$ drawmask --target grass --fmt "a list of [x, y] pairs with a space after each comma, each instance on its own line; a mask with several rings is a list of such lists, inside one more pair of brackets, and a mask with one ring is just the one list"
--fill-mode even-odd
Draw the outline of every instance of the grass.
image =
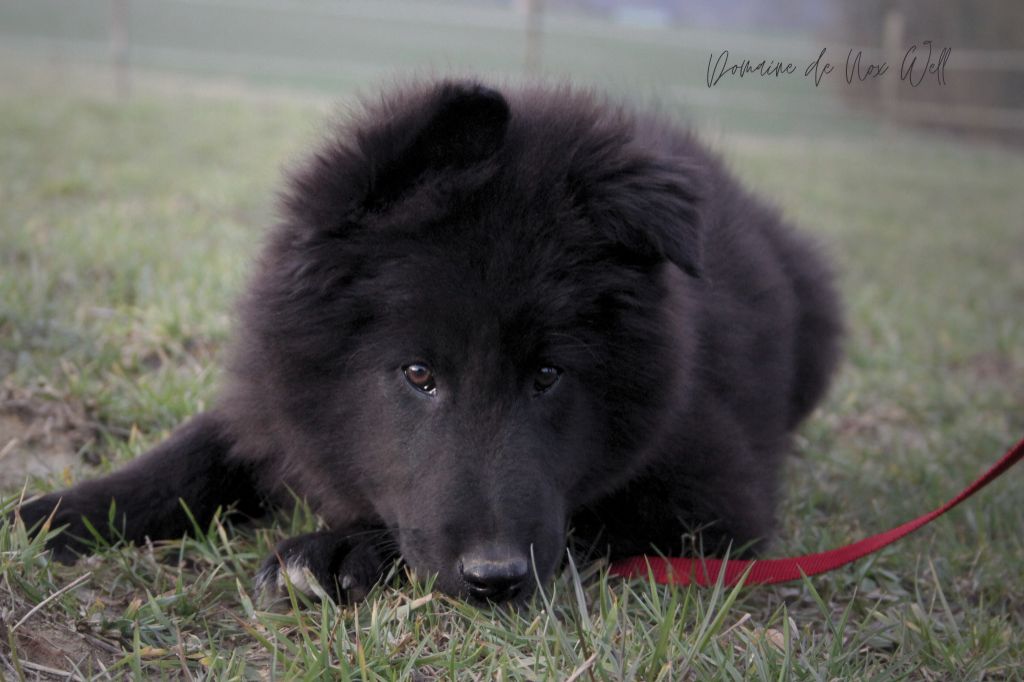
[[[298, 596], [274, 611], [254, 605], [249, 585], [260, 560], [280, 538], [315, 527], [316, 519], [303, 508], [263, 526], [234, 528], [216, 521], [197, 537], [140, 548], [112, 547], [72, 568], [51, 564], [20, 526], [0, 525], [0, 677], [247, 679], [251, 678], [676, 680], [681, 679], [1021, 679], [1024, 674], [1024, 488], [1014, 470], [977, 498], [875, 558], [803, 583], [743, 590], [662, 587], [607, 579], [600, 564], [567, 568], [531, 609], [478, 611], [418, 584], [381, 587], [355, 608], [306, 603]], [[5, 377], [0, 412], [15, 443], [0, 442], [2, 468], [19, 475], [1, 491], [8, 509], [19, 495], [24, 460], [81, 430], [75, 464], [30, 481], [29, 491], [53, 489], [112, 468], [150, 447], [212, 398], [232, 304], [271, 212], [280, 166], [314, 140], [323, 118], [320, 108], [288, 103], [145, 93], [118, 105], [72, 88], [62, 93], [15, 83], [6, 86], [0, 106], [0, 374]], [[744, 136], [714, 140], [741, 176], [827, 243], [841, 265], [850, 332], [844, 369], [828, 401], [802, 431], [788, 470], [777, 556], [821, 550], [879, 531], [936, 506], [952, 495], [1024, 432], [1024, 158], [1011, 151], [892, 131], [888, 135], [825, 139]], [[48, 418], [55, 426], [33, 441], [18, 431]], [[63, 405], [71, 416], [59, 423], [50, 418]]]

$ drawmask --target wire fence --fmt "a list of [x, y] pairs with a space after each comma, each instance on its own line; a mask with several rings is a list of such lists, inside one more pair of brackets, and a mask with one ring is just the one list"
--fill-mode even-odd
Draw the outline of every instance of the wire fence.
[[[932, 88], [933, 98], [923, 97], [893, 76], [871, 86], [819, 88], [804, 78], [787, 81], [750, 78], [708, 88], [705, 77], [709, 57], [731, 45], [739, 52], [807, 63], [820, 49], [813, 37], [756, 35], [671, 27], [658, 29], [630, 27], [599, 18], [544, 12], [541, 0], [526, 0], [507, 6], [453, 1], [368, 0], [340, 3], [323, 0], [69, 0], [0, 0], [0, 44], [10, 50], [51, 61], [88, 61], [109, 66], [115, 93], [128, 96], [136, 69], [165, 69], [203, 76], [231, 75], [261, 82], [337, 91], [397, 73], [456, 70], [511, 76], [550, 74], [630, 92], [653, 92], [676, 101], [703, 120], [749, 127], [778, 125], [789, 130], [806, 130], [814, 118], [838, 130], [852, 124], [867, 128], [878, 115], [894, 120], [1001, 133], [1024, 133], [1024, 110], [983, 101], [966, 101], [961, 88]], [[953, 82], [1006, 74], [1024, 77], [1024, 51], [954, 48], [942, 67], [942, 77]], [[868, 64], [886, 62], [896, 72], [906, 54], [907, 30], [900, 14], [886, 16], [878, 46], [854, 47]]]

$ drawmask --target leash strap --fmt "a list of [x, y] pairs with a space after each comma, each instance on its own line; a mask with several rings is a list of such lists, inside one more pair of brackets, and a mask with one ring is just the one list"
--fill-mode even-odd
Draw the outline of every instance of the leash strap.
[[613, 562], [609, 570], [610, 575], [627, 578], [647, 578], [651, 576], [656, 583], [684, 585], [695, 584], [703, 586], [714, 585], [721, 575], [725, 585], [732, 586], [738, 583], [749, 568], [744, 585], [773, 584], [795, 580], [831, 571], [879, 550], [927, 524], [968, 498], [1005, 472], [1024, 457], [1024, 439], [1022, 439], [993, 466], [954, 498], [935, 510], [892, 529], [844, 546], [824, 552], [779, 559], [727, 560], [712, 558], [669, 558], [640, 555]]

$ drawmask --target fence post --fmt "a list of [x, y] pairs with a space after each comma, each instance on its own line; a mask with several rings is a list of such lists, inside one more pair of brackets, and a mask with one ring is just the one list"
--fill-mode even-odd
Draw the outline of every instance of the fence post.
[[110, 9], [110, 22], [109, 31], [113, 72], [115, 95], [119, 98], [123, 99], [129, 96], [131, 88], [129, 52], [130, 39], [129, 30], [130, 13], [129, 0], [111, 0]]
[[902, 12], [894, 8], [886, 13], [883, 26], [882, 46], [884, 57], [889, 66], [889, 73], [881, 81], [881, 97], [883, 110], [890, 116], [895, 116], [898, 102], [900, 80], [899, 75], [903, 53], [906, 48], [904, 44], [905, 18]]
[[540, 73], [542, 66], [542, 36], [543, 0], [523, 0], [526, 17], [525, 71], [528, 76], [535, 76]]

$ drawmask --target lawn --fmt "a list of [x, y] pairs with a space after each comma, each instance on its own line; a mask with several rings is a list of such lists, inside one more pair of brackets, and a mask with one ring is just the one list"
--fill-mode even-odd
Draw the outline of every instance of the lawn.
[[[262, 611], [249, 587], [259, 561], [280, 538], [314, 528], [317, 521], [303, 508], [262, 526], [233, 528], [217, 522], [196, 537], [140, 548], [112, 547], [73, 567], [54, 566], [20, 526], [0, 525], [0, 678], [81, 677], [448, 679], [1021, 679], [1024, 662], [1024, 488], [1019, 470], [931, 526], [871, 559], [804, 583], [736, 590], [661, 587], [606, 578], [600, 565], [569, 566], [530, 609], [478, 611], [419, 584], [383, 586], [356, 608], [302, 602]], [[325, 122], [323, 107], [266, 98], [146, 90], [119, 104], [80, 87], [40, 89], [11, 78], [0, 97], [0, 489], [7, 510], [13, 506], [28, 474], [30, 494], [98, 475], [144, 451], [213, 399], [232, 306], [272, 211], [281, 167], [316, 140]], [[744, 135], [715, 137], [714, 143], [746, 181], [824, 241], [840, 265], [849, 329], [843, 370], [828, 400], [802, 430], [788, 468], [782, 527], [772, 553], [781, 556], [827, 549], [889, 527], [941, 504], [1024, 434], [1024, 159], [1018, 151], [889, 129], [883, 134], [819, 138]]]

